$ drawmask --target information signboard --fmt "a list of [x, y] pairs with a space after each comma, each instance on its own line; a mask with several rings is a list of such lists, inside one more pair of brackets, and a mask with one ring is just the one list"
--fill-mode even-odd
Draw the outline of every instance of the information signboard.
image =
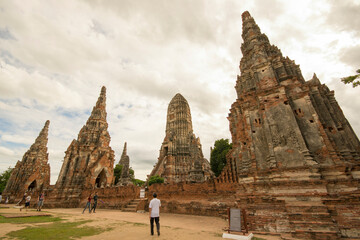
[[140, 189], [140, 198], [145, 198], [145, 189]]
[[229, 222], [230, 220], [230, 231], [234, 231], [241, 232], [241, 210], [239, 209], [231, 208], [230, 211]]

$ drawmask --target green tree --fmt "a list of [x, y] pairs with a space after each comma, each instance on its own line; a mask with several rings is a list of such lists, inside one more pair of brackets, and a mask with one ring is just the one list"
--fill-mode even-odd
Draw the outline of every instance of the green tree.
[[[353, 88], [354, 88], [360, 85], [360, 73], [360, 69], [356, 70], [356, 72], [358, 74], [355, 75], [342, 78], [341, 81], [346, 84], [348, 84], [352, 83]], [[355, 80], [358, 79], [359, 79], [359, 80]]]
[[148, 182], [149, 186], [153, 185], [151, 184], [160, 183], [164, 183], [164, 178], [162, 178], [158, 175], [153, 175], [155, 176], [151, 176]]
[[[122, 171], [123, 167], [123, 165], [121, 165], [117, 164], [114, 169], [114, 174], [115, 180], [114, 184], [116, 185], [118, 183], [121, 176]], [[135, 178], [134, 170], [130, 167], [129, 170], [129, 175], [130, 179], [134, 184], [139, 186], [143, 184], [140, 184], [142, 180], [136, 179]]]
[[130, 166], [129, 171], [129, 176], [131, 180], [135, 179], [135, 176], [134, 171]]
[[114, 169], [115, 185], [117, 184], [121, 175], [122, 170], [123, 166], [118, 164], [117, 164]]
[[137, 186], [143, 186], [145, 182], [145, 181], [138, 179], [132, 179], [133, 184]]
[[3, 192], [5, 188], [9, 178], [10, 178], [11, 173], [13, 169], [9, 167], [9, 168], [0, 175], [0, 193], [2, 193]]
[[215, 141], [213, 150], [211, 151], [210, 162], [211, 169], [214, 173], [216, 177], [219, 176], [222, 170], [226, 164], [226, 155], [231, 148], [232, 148], [232, 144], [229, 143], [229, 139], [220, 139]]

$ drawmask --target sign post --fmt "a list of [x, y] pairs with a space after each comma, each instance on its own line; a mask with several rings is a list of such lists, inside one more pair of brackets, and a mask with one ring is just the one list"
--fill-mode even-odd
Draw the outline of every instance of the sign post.
[[[229, 227], [225, 230], [229, 233], [223, 233], [223, 238], [240, 239], [247, 239], [245, 240], [251, 239], [253, 235], [252, 233], [248, 234], [248, 229], [245, 209], [228, 208], [227, 210], [229, 222]], [[241, 225], [243, 222], [243, 228]], [[240, 236], [241, 232], [243, 236]]]
[[240, 209], [231, 208], [232, 209], [229, 209], [230, 214], [229, 223], [229, 234], [230, 232], [230, 231], [237, 232], [241, 232], [241, 213]]
[[142, 188], [140, 190], [140, 199], [145, 198], [145, 190], [146, 189]]

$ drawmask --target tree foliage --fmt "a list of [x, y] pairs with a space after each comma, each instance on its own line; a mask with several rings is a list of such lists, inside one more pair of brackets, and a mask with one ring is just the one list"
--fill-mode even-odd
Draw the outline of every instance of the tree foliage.
[[164, 183], [164, 178], [162, 178], [158, 175], [153, 175], [155, 176], [151, 176], [148, 182], [149, 186], [153, 185], [151, 184], [160, 183]]
[[121, 165], [117, 164], [114, 169], [114, 174], [115, 180], [114, 184], [116, 185], [118, 182], [121, 175], [122, 170], [123, 166], [124, 165]]
[[10, 178], [11, 173], [13, 169], [12, 168], [8, 168], [7, 170], [3, 172], [0, 176], [0, 193], [2, 193], [3, 192], [5, 188], [9, 178]]
[[130, 166], [129, 171], [129, 176], [131, 180], [135, 179], [135, 176], [134, 171]]
[[138, 179], [132, 179], [133, 184], [137, 186], [143, 186], [145, 182], [145, 181]]
[[231, 148], [232, 148], [232, 144], [230, 142], [229, 144], [229, 139], [220, 139], [215, 141], [213, 150], [211, 151], [210, 162], [211, 169], [214, 173], [216, 177], [219, 176], [222, 170], [226, 164], [226, 155]]
[[[360, 73], [360, 69], [356, 70], [356, 72], [358, 74], [355, 75], [342, 78], [341, 81], [346, 84], [348, 84], [352, 83], [353, 88], [354, 88], [360, 85]], [[359, 79], [359, 80], [355, 80], [358, 79]]]
[[[123, 167], [123, 165], [117, 164], [114, 169], [114, 174], [115, 180], [114, 184], [116, 185], [118, 183], [121, 176], [122, 171]], [[135, 179], [135, 176], [134, 171], [130, 166], [129, 171], [129, 176], [130, 180], [135, 184], [133, 185], [141, 186], [145, 182], [139, 179]]]

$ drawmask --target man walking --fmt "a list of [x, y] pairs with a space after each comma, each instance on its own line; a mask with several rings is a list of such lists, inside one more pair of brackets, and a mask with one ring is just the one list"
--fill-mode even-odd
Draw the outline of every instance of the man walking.
[[158, 236], [160, 235], [160, 229], [159, 216], [161, 203], [159, 199], [157, 199], [157, 194], [155, 193], [153, 193], [153, 197], [155, 197], [150, 201], [149, 208], [149, 214], [151, 229], [151, 235], [154, 235], [154, 220], [155, 220]]
[[41, 211], [42, 205], [43, 207], [44, 198], [44, 194], [45, 193], [41, 192], [38, 198], [37, 211]]
[[97, 192], [95, 192], [95, 195], [93, 197], [93, 204], [91, 209], [91, 211], [92, 209], [95, 214], [95, 210], [97, 206], [97, 202], [98, 198]]
[[91, 197], [92, 199], [91, 195], [92, 194], [90, 194], [87, 201], [86, 205], [82, 213], [84, 213], [84, 211], [88, 208], [89, 209], [89, 213], [91, 213]]
[[[26, 198], [25, 206], [26, 212], [28, 208], [30, 208], [31, 195], [29, 194]], [[20, 210], [21, 212], [21, 209]]]

